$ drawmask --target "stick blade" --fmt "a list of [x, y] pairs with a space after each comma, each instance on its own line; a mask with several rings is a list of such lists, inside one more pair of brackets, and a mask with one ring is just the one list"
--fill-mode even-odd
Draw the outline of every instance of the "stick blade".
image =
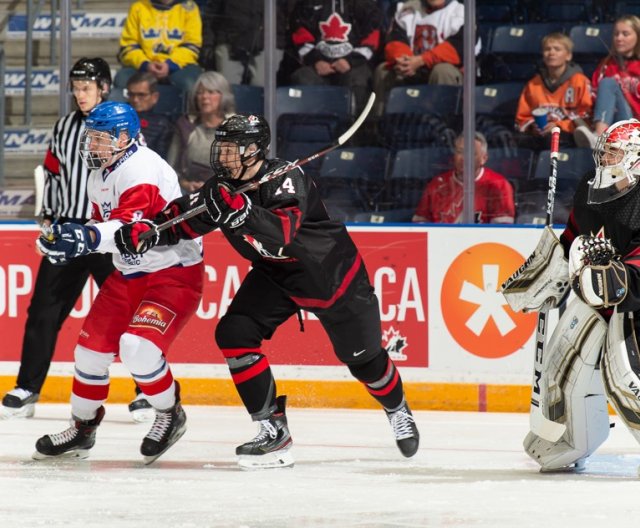
[[42, 211], [44, 190], [45, 180], [45, 176], [44, 169], [42, 165], [37, 165], [34, 170], [34, 181], [35, 195], [34, 212], [34, 216], [38, 217]]
[[373, 107], [376, 97], [375, 92], [371, 92], [367, 102], [363, 110], [360, 115], [349, 129], [342, 134], [338, 139], [337, 143], [341, 145], [347, 142], [360, 127], [366, 119], [371, 111]]

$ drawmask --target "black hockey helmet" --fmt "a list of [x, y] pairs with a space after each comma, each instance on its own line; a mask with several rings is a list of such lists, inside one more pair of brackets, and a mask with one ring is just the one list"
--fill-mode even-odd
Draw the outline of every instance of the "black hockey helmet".
[[70, 71], [69, 76], [69, 82], [76, 80], [87, 80], [96, 81], [98, 85], [104, 93], [109, 93], [112, 82], [111, 71], [107, 62], [103, 59], [98, 57], [94, 58], [89, 58], [83, 57], [76, 62]]
[[[218, 174], [227, 172], [226, 168], [220, 164], [220, 143], [232, 143], [238, 146], [241, 164], [246, 167], [246, 162], [254, 158], [259, 160], [265, 158], [269, 148], [271, 137], [269, 124], [263, 116], [257, 115], [234, 114], [223, 121], [215, 131], [215, 138], [211, 146], [210, 165]], [[246, 150], [249, 146], [256, 144], [257, 150], [246, 155]]]

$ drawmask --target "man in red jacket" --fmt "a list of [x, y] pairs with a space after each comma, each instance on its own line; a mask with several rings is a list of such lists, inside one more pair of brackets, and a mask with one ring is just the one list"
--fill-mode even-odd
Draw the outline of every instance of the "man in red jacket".
[[[515, 216], [514, 194], [512, 186], [504, 176], [484, 166], [488, 160], [487, 141], [483, 134], [477, 132], [475, 138], [475, 178], [474, 211], [475, 223], [513, 223]], [[455, 142], [453, 161], [454, 168], [431, 179], [425, 188], [421, 199], [412, 220], [414, 222], [449, 223], [460, 223], [463, 209], [463, 184], [464, 140], [463, 136], [459, 136]]]

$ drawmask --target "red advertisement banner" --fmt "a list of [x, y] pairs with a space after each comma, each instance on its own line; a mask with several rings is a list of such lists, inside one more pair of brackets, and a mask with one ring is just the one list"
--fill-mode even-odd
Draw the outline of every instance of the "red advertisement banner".
[[[422, 231], [383, 232], [372, 230], [351, 233], [365, 261], [369, 274], [379, 296], [383, 336], [382, 344], [401, 365], [426, 367], [429, 363], [428, 348], [427, 233]], [[215, 324], [224, 313], [242, 279], [249, 270], [249, 263], [238, 256], [219, 233], [211, 233], [204, 238], [206, 271], [205, 286], [201, 306], [172, 347], [169, 359], [174, 363], [223, 363], [223, 358], [214, 341]], [[37, 231], [0, 230], [0, 332], [3, 342], [0, 352], [0, 361], [19, 361], [26, 315], [40, 260], [33, 249]], [[320, 324], [311, 314], [304, 312], [304, 333], [295, 317], [287, 321], [263, 347], [272, 364], [295, 365], [340, 365]], [[84, 317], [88, 311], [94, 290], [87, 287], [60, 332], [54, 360], [72, 362], [75, 343]]]

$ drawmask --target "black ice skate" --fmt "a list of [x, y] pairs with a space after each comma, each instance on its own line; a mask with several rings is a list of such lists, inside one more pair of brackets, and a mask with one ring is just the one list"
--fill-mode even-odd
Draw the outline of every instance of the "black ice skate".
[[148, 465], [156, 460], [183, 436], [186, 431], [186, 415], [180, 402], [180, 390], [178, 382], [176, 382], [176, 402], [174, 406], [166, 410], [156, 410], [155, 420], [149, 432], [143, 440], [141, 446], [140, 451], [144, 458], [144, 463]]
[[21, 418], [29, 418], [33, 417], [35, 410], [35, 404], [39, 398], [39, 394], [20, 388], [15, 388], [7, 393], [2, 400], [2, 407], [0, 410], [0, 419]]
[[399, 449], [403, 456], [408, 457], [412, 457], [417, 452], [419, 445], [419, 433], [411, 411], [406, 401], [396, 411], [390, 411], [385, 410], [395, 436], [396, 442]]
[[143, 393], [139, 393], [136, 398], [127, 406], [133, 420], [138, 423], [149, 422], [155, 418], [155, 411]]
[[89, 450], [94, 446], [95, 442], [96, 429], [102, 420], [105, 414], [105, 410], [102, 405], [97, 411], [96, 417], [91, 420], [80, 420], [74, 417], [71, 426], [60, 434], [46, 435], [40, 438], [36, 443], [36, 451], [31, 457], [37, 460], [41, 460], [54, 457], [75, 457], [83, 459], [89, 457]]
[[276, 399], [276, 411], [267, 419], [259, 421], [259, 433], [251, 441], [236, 447], [236, 454], [239, 458], [238, 463], [242, 469], [259, 469], [283, 467], [291, 467], [295, 464], [289, 449], [293, 443], [288, 429], [285, 411], [286, 396], [281, 396]]

